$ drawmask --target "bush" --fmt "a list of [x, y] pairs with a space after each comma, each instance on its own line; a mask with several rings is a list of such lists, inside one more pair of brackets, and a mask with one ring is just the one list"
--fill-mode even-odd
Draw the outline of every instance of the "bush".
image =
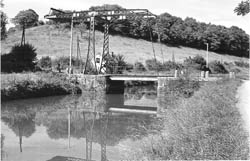
[[130, 160], [137, 160], [142, 157], [146, 160], [245, 160], [249, 159], [249, 149], [248, 134], [242, 123], [242, 118], [236, 106], [237, 100], [235, 96], [240, 82], [233, 80], [227, 81], [223, 80], [223, 81], [205, 83], [191, 98], [182, 100], [183, 101], [172, 109], [171, 109], [166, 105], [166, 110], [164, 113], [164, 117], [168, 119], [163, 119], [163, 124], [164, 128], [157, 134], [150, 135], [143, 140], [139, 140], [142, 148], [134, 152], [136, 157]]
[[148, 70], [155, 71], [159, 71], [163, 69], [162, 67], [162, 63], [154, 59], [148, 59], [147, 61], [146, 59], [145, 65], [146, 63], [146, 67]]
[[[53, 67], [57, 67], [59, 63], [61, 68], [61, 69], [65, 69], [69, 67], [70, 58], [65, 56], [64, 56], [57, 58], [54, 60], [52, 62]], [[80, 67], [80, 65], [84, 65], [84, 62], [82, 60], [78, 60], [74, 57], [72, 57], [72, 66]]]
[[205, 70], [206, 66], [206, 61], [202, 56], [196, 55], [196, 56], [192, 58], [190, 57], [185, 59], [184, 62], [184, 66], [187, 68], [191, 68], [189, 67], [199, 70]]
[[42, 57], [39, 61], [39, 63], [40, 67], [45, 68], [51, 68], [52, 66], [52, 61], [50, 57], [48, 56], [44, 57]]
[[39, 26], [46, 24], [43, 22], [45, 21], [40, 20], [39, 20], [37, 24]]
[[228, 72], [224, 66], [223, 64], [218, 61], [213, 61], [209, 63], [209, 68], [211, 72], [216, 74], [219, 73], [224, 73], [222, 74], [227, 73], [228, 73]]
[[8, 83], [10, 84], [5, 88], [1, 89], [1, 100], [3, 101], [17, 99], [40, 97], [58, 95], [62, 95], [69, 94], [73, 92], [77, 93], [81, 93], [81, 89], [76, 85], [72, 84], [66, 77], [66, 75], [58, 73], [38, 73], [38, 74], [40, 78], [36, 80], [28, 78], [25, 78], [21, 80], [16, 80]]
[[19, 28], [14, 27], [10, 27], [8, 30], [8, 34], [16, 32], [18, 29]]
[[34, 70], [36, 63], [36, 49], [30, 44], [26, 44], [22, 45], [14, 45], [11, 50], [9, 54], [7, 54], [1, 55], [1, 66], [2, 72], [15, 72], [30, 71]]
[[187, 98], [192, 96], [196, 90], [197, 91], [200, 87], [200, 83], [197, 81], [192, 81], [188, 79], [179, 79], [177, 80], [172, 80], [168, 81], [165, 89], [164, 90], [165, 95], [170, 94], [175, 96], [176, 97], [183, 97]]
[[229, 71], [236, 73], [240, 73], [242, 71], [238, 68], [234, 68]]
[[171, 61], [166, 61], [168, 62], [164, 62], [163, 65], [163, 70], [171, 71], [169, 70], [173, 69], [182, 69], [183, 67], [183, 65], [181, 64], [179, 64], [175, 62]]
[[133, 64], [129, 63], [126, 63], [126, 68], [125, 66], [126, 70], [126, 71], [130, 71], [134, 69], [134, 68]]
[[242, 67], [249, 68], [249, 63], [248, 62], [240, 61], [234, 61], [234, 64], [237, 66]]
[[124, 57], [123, 55], [119, 55], [121, 54], [116, 55], [112, 52], [111, 54], [107, 56], [105, 60], [106, 62], [106, 73], [113, 74], [122, 74], [125, 68], [127, 63], [125, 62]]
[[146, 71], [146, 69], [142, 63], [140, 62], [136, 62], [134, 65], [134, 70], [137, 71]]

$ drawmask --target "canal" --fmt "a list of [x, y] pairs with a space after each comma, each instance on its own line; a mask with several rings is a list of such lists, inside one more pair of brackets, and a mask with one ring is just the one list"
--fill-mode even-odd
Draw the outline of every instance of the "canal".
[[2, 134], [4, 138], [2, 141], [3, 144], [2, 153], [3, 160], [10, 161], [39, 161], [90, 160], [117, 160], [126, 159], [130, 154], [132, 150], [138, 146], [135, 141], [147, 136], [152, 132], [160, 130], [160, 126], [154, 126], [159, 124], [160, 120], [156, 115], [110, 112], [109, 107], [126, 108], [132, 108], [137, 107], [138, 109], [149, 108], [157, 110], [157, 94], [155, 85], [136, 87], [131, 88], [127, 87], [123, 95], [107, 95], [100, 91], [84, 92], [80, 95], [60, 96], [31, 99], [19, 100], [2, 103], [1, 108], [2, 115], [1, 122]]

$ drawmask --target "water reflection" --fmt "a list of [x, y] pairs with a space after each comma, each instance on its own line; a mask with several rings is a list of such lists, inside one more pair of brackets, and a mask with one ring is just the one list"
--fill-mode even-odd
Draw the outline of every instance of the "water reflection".
[[28, 138], [29, 137], [35, 132], [35, 121], [34, 123], [35, 116], [35, 112], [33, 111], [29, 111], [22, 107], [12, 108], [12, 111], [4, 112], [2, 114], [2, 118], [1, 116], [2, 121], [8, 125], [8, 126], [19, 138], [19, 142], [20, 152], [22, 152], [22, 140], [23, 136]]
[[[8, 129], [10, 130], [17, 136], [5, 135], [7, 139], [5, 148], [10, 160], [30, 160], [30, 156], [37, 157], [39, 161], [43, 159], [46, 160], [67, 160], [77, 158], [83, 158], [87, 160], [115, 160], [122, 159], [119, 149], [119, 143], [127, 139], [138, 139], [148, 135], [149, 130], [159, 130], [159, 128], [154, 126], [153, 121], [159, 121], [150, 115], [141, 115], [109, 112], [109, 106], [120, 107], [127, 107], [133, 105], [127, 105], [126, 101], [134, 100], [143, 93], [141, 99], [145, 97], [145, 93], [151, 96], [147, 101], [155, 102], [154, 87], [150, 91], [143, 89], [135, 94], [133, 94], [133, 90], [128, 89], [124, 95], [106, 95], [100, 92], [84, 93], [80, 96], [53, 97], [38, 99], [21, 100], [4, 103], [2, 105], [2, 124], [6, 125], [7, 129], [3, 129], [3, 133], [7, 133]], [[17, 154], [19, 152], [12, 150], [17, 148], [14, 143], [10, 143], [17, 138], [19, 145], [19, 151], [24, 153]], [[39, 149], [36, 149], [34, 142], [40, 144]], [[54, 150], [49, 150], [55, 146]], [[41, 130], [44, 126], [45, 131]], [[42, 156], [40, 153], [47, 154]], [[24, 141], [23, 137], [27, 138]], [[31, 156], [26, 153], [31, 154]]]

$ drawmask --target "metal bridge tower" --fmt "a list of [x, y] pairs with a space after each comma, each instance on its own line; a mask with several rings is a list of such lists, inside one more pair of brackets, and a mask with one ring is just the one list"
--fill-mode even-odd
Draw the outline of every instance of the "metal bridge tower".
[[96, 64], [95, 59], [96, 61], [95, 57], [96, 59], [95, 52], [95, 16], [91, 17], [90, 18], [89, 35], [88, 42], [88, 51], [86, 60], [84, 70], [84, 74], [88, 74], [86, 73], [90, 71], [86, 71], [89, 70], [92, 68], [91, 65], [91, 60], [95, 61], [94, 62], [94, 69], [95, 71], [93, 72], [97, 72]]
[[101, 64], [100, 68], [98, 72], [98, 74], [102, 72], [102, 69], [104, 69], [105, 63], [103, 63], [109, 54], [109, 24], [107, 21], [104, 25], [104, 37], [103, 46], [103, 50], [101, 59], [100, 64]]
[[[122, 9], [100, 10], [90, 10], [80, 11], [66, 12], [62, 10], [51, 8], [51, 10], [49, 14], [44, 16], [44, 18], [57, 21], [60, 22], [68, 22], [71, 20], [75, 22], [89, 22], [90, 26], [89, 25], [89, 29], [88, 48], [87, 57], [85, 62], [84, 73], [85, 74], [92, 72], [92, 73], [99, 74], [106, 71], [102, 69], [104, 69], [107, 57], [109, 54], [109, 28], [115, 20], [135, 19], [136, 18], [143, 19], [156, 18], [157, 16], [153, 14], [146, 9]], [[104, 22], [104, 33], [103, 50], [101, 60], [98, 60], [99, 68], [98, 70], [97, 66], [95, 50], [95, 21], [97, 20], [101, 22]]]

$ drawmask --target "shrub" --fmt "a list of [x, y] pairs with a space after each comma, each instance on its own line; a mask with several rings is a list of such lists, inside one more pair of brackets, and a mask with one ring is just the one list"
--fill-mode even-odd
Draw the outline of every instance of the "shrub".
[[126, 63], [126, 67], [125, 67], [127, 71], [130, 71], [134, 69], [134, 68], [133, 64], [129, 63]]
[[228, 73], [228, 72], [224, 66], [223, 64], [218, 61], [213, 61], [209, 63], [209, 68], [212, 73]]
[[147, 69], [153, 71], [151, 70], [156, 71], [162, 70], [162, 63], [158, 61], [155, 59], [150, 59], [146, 60], [145, 64], [146, 62], [146, 67]]
[[239, 81], [232, 80], [228, 81], [222, 80], [224, 81], [210, 82], [203, 85], [200, 90], [195, 93], [191, 98], [185, 99], [173, 109], [169, 109], [166, 105], [167, 110], [164, 113], [164, 117], [168, 119], [163, 120], [164, 129], [157, 134], [149, 135], [145, 139], [140, 141], [142, 149], [136, 150], [135, 158], [130, 159], [135, 160], [144, 157], [145, 160], [245, 160], [249, 159], [249, 149], [248, 134], [242, 123], [242, 118], [236, 106], [237, 100], [235, 96], [237, 90], [240, 83]]
[[50, 57], [48, 56], [44, 57], [42, 57], [39, 61], [39, 63], [40, 67], [45, 68], [51, 68], [52, 66], [52, 61]]
[[197, 91], [200, 87], [200, 83], [197, 81], [192, 81], [188, 79], [180, 79], [176, 80], [172, 80], [168, 81], [166, 87], [164, 91], [165, 95], [170, 94], [170, 93], [175, 96], [178, 97], [183, 97], [187, 98], [192, 96], [196, 90]]
[[166, 61], [168, 62], [164, 62], [163, 65], [163, 70], [171, 71], [169, 70], [173, 69], [182, 69], [183, 67], [183, 65], [181, 64], [179, 64], [175, 62], [171, 61]]
[[19, 28], [14, 27], [10, 27], [8, 30], [8, 34], [16, 32], [18, 29]]
[[123, 71], [125, 68], [127, 63], [125, 62], [124, 57], [124, 56], [119, 54], [117, 55], [116, 55], [112, 52], [111, 54], [107, 56], [105, 60], [106, 62], [106, 72], [112, 74], [119, 74], [123, 73]]
[[18, 72], [27, 71], [31, 71], [35, 68], [36, 62], [36, 49], [30, 44], [26, 44], [22, 45], [14, 45], [11, 50], [9, 54], [7, 54], [1, 55], [1, 63], [2, 71], [5, 72]]
[[146, 69], [142, 63], [140, 62], [136, 62], [134, 65], [134, 70], [137, 71], [146, 71]]
[[229, 71], [236, 73], [240, 73], [242, 71], [238, 68], [234, 68]]
[[38, 73], [39, 77], [40, 78], [35, 80], [33, 79], [25, 78], [21, 80], [17, 80], [10, 82], [8, 86], [5, 88], [1, 89], [1, 100], [3, 101], [17, 99], [27, 98], [40, 97], [56, 95], [60, 95], [69, 94], [74, 92], [77, 93], [81, 93], [81, 88], [80, 90], [79, 86], [73, 84], [68, 80], [66, 75], [58, 73], [44, 73], [40, 72], [42, 73]]
[[205, 70], [206, 66], [206, 61], [202, 56], [196, 55], [196, 56], [192, 58], [190, 57], [185, 59], [184, 62], [184, 66], [187, 68], [191, 67], [192, 68], [199, 70]]
[[39, 20], [37, 24], [38, 26], [46, 24], [43, 22], [45, 21], [40, 20]]
[[242, 67], [249, 68], [249, 63], [248, 62], [240, 61], [234, 61], [234, 64], [237, 66]]
[[[63, 56], [58, 58], [57, 58], [52, 61], [52, 63], [53, 67], [57, 67], [58, 64], [60, 64], [61, 69], [65, 69], [70, 66], [69, 65], [70, 58], [65, 56]], [[80, 67], [78, 66], [83, 65], [84, 65], [84, 62], [82, 60], [78, 60], [74, 57], [72, 57], [72, 66]]]

